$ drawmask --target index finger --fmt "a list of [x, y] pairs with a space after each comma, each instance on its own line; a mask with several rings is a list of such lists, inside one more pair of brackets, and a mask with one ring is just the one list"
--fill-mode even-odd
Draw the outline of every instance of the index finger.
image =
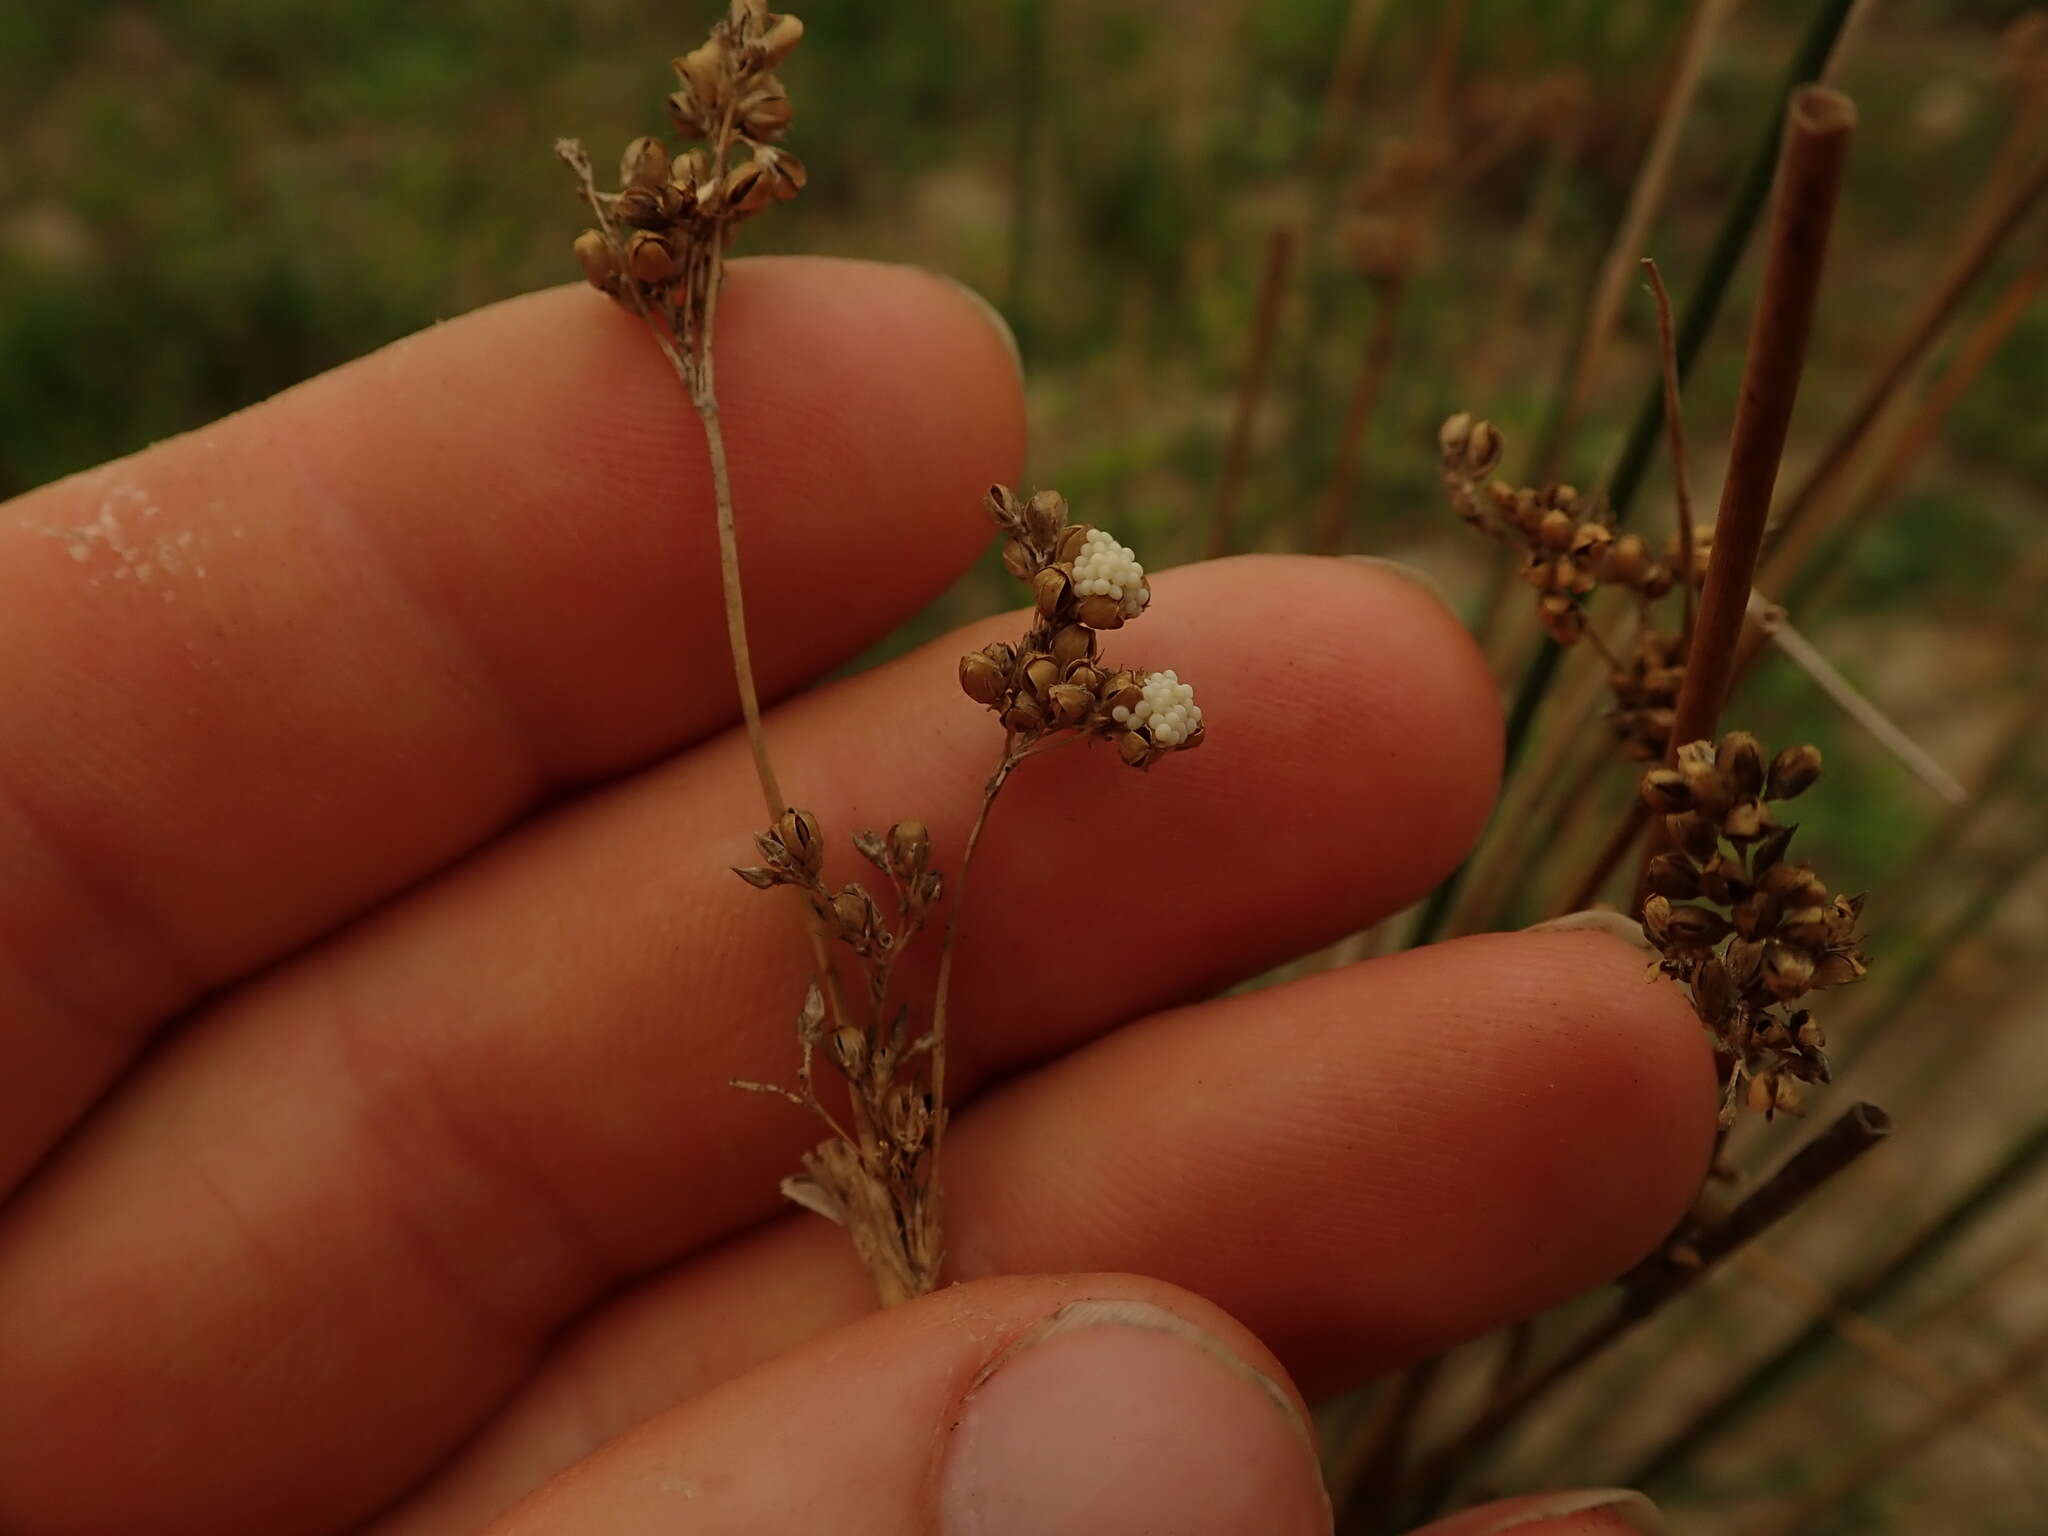
[[[555, 792], [633, 768], [730, 722], [733, 706], [703, 439], [682, 391], [639, 323], [587, 290], [563, 289], [518, 299], [438, 327], [207, 429], [15, 500], [0, 522], [0, 846], [0, 1193], [97, 1094], [163, 1018], [458, 857]], [[975, 504], [988, 481], [1015, 475], [1023, 440], [1021, 385], [1004, 337], [963, 289], [910, 269], [808, 259], [740, 263], [723, 306], [718, 357], [759, 675], [771, 697], [851, 656], [943, 589], [984, 540]]]

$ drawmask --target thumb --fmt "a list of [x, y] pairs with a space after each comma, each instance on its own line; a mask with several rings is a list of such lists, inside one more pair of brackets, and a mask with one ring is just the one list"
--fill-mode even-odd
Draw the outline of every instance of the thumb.
[[1125, 1276], [1008, 1278], [958, 1286], [855, 1324], [648, 1422], [564, 1473], [491, 1528], [491, 1536], [622, 1536], [687, 1529], [695, 1536], [792, 1536], [830, 1529], [838, 1536], [1039, 1536], [1128, 1536], [1159, 1530], [1182, 1536], [1328, 1536], [1332, 1522], [1302, 1405], [1269, 1352], [1213, 1305], [1161, 1283]]

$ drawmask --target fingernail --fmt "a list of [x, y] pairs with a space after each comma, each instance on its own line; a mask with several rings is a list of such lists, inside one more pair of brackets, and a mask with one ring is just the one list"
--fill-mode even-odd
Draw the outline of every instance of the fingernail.
[[1448, 592], [1434, 576], [1426, 570], [1384, 557], [1364, 555], [1351, 555], [1344, 558], [1383, 569], [1408, 581], [1424, 590], [1446, 609], [1455, 612], [1456, 607]]
[[1479, 1532], [1475, 1536], [1494, 1536], [1513, 1531], [1522, 1531], [1575, 1516], [1598, 1514], [1612, 1516], [1621, 1529], [1647, 1536], [1666, 1536], [1667, 1527], [1659, 1510], [1644, 1494], [1628, 1489], [1594, 1489], [1549, 1495], [1522, 1502], [1512, 1516]]
[[1003, 315], [989, 299], [973, 288], [949, 274], [937, 273], [940, 278], [968, 299], [977, 310], [981, 312], [1001, 340], [1021, 381], [1025, 377], [1024, 363], [1015, 333]]
[[1126, 1536], [1151, 1529], [1186, 1536], [1235, 1536], [1252, 1529], [1275, 1536], [1328, 1536], [1333, 1522], [1308, 1427], [1279, 1383], [1237, 1358], [1216, 1339], [1164, 1308], [1126, 1300], [1070, 1303], [1015, 1343], [990, 1365], [965, 1398], [947, 1448], [939, 1486], [940, 1530], [946, 1536]]
[[1528, 933], [1572, 932], [1587, 931], [1603, 933], [1621, 940], [1647, 953], [1654, 951], [1638, 922], [1615, 910], [1602, 908], [1572, 912], [1537, 923], [1522, 931]]

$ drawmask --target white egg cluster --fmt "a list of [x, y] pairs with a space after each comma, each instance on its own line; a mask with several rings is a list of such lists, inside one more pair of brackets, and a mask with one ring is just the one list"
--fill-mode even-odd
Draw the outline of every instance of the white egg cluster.
[[1081, 597], [1104, 596], [1119, 600], [1125, 618], [1136, 618], [1150, 599], [1143, 568], [1130, 548], [1123, 546], [1099, 528], [1090, 528], [1073, 563], [1074, 592]]
[[1202, 709], [1195, 704], [1192, 686], [1180, 682], [1175, 671], [1169, 670], [1150, 674], [1144, 680], [1139, 701], [1134, 708], [1117, 707], [1112, 716], [1115, 720], [1134, 729], [1142, 727], [1155, 745], [1164, 748], [1179, 746], [1202, 725]]

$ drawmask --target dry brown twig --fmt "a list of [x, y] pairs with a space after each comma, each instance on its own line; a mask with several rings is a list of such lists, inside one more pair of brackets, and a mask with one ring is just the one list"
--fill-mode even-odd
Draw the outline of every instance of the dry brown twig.
[[[988, 506], [1007, 535], [1006, 565], [1033, 588], [1037, 617], [1018, 646], [991, 647], [962, 659], [962, 686], [1003, 715], [1006, 744], [964, 848], [928, 1031], [915, 1032], [895, 986], [898, 959], [933, 918], [944, 892], [924, 823], [910, 819], [853, 837], [854, 848], [888, 881], [893, 915], [858, 881], [836, 886], [825, 879], [826, 843], [818, 818], [786, 801], [767, 743], [750, 656], [730, 476], [715, 384], [715, 325], [727, 251], [736, 228], [769, 205], [794, 198], [807, 180], [801, 162], [779, 146], [793, 118], [788, 96], [774, 73], [804, 35], [798, 18], [769, 12], [764, 0], [734, 0], [705, 43], [673, 61], [679, 87], [666, 101], [671, 121], [688, 147], [678, 154], [649, 136], [626, 146], [617, 192], [599, 191], [588, 155], [573, 139], [557, 144], [598, 224], [574, 243], [587, 280], [645, 321], [687, 392], [705, 434], [716, 509], [725, 612], [736, 685], [769, 825], [754, 838], [762, 863], [735, 871], [757, 889], [792, 888], [803, 898], [813, 974], [798, 1013], [796, 1087], [742, 1082], [735, 1086], [783, 1098], [818, 1117], [830, 1133], [782, 1188], [789, 1199], [842, 1225], [886, 1305], [935, 1289], [943, 1259], [938, 1162], [948, 1115], [945, 1092], [948, 999], [955, 942], [968, 869], [995, 798], [1017, 765], [1064, 739], [1112, 739], [1124, 761], [1138, 767], [1202, 741], [1201, 712], [1176, 674], [1096, 668], [1096, 635], [1140, 614], [1150, 594], [1134, 556], [1098, 530], [1068, 523], [1064, 502], [1051, 492], [1021, 502], [999, 486]], [[821, 1053], [844, 1082], [844, 1119], [819, 1094], [814, 1066]], [[849, 997], [835, 968], [834, 944], [851, 953], [867, 984]]]

